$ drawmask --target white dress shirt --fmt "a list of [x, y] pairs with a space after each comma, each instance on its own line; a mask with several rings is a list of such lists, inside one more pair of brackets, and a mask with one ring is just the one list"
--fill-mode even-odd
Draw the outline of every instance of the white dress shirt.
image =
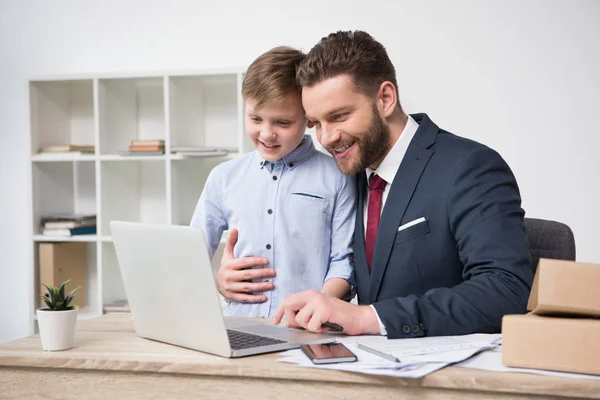
[[[382, 202], [381, 211], [382, 213], [392, 184], [399, 167], [416, 132], [419, 126], [417, 122], [408, 114], [407, 122], [400, 136], [380, 165], [375, 171], [368, 167], [365, 172], [367, 177], [367, 184], [372, 172], [378, 175], [387, 182], [382, 195]], [[367, 190], [367, 195], [363, 207], [363, 219], [366, 236], [366, 232], [368, 213], [368, 205], [369, 193]], [[371, 306], [377, 317], [382, 335], [387, 335], [387, 332], [373, 305]]]

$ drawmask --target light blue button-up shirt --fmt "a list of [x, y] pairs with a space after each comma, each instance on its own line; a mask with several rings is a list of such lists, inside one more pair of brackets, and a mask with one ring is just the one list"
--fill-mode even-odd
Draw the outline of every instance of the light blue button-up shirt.
[[224, 315], [272, 318], [284, 298], [291, 294], [310, 289], [321, 290], [323, 283], [330, 278], [340, 278], [348, 280], [354, 289], [354, 272], [352, 246], [356, 207], [355, 177], [342, 175], [332, 158], [316, 150], [310, 136], [306, 135], [300, 145], [291, 153], [274, 163], [264, 160], [256, 150], [252, 152], [221, 164], [211, 171], [192, 218], [191, 225], [203, 229], [211, 260], [225, 229], [239, 229], [239, 235], [234, 250], [235, 257], [260, 256], [269, 259], [269, 266], [275, 269], [276, 275], [272, 280], [275, 289], [263, 293], [268, 299], [263, 303], [249, 303], [229, 302]]

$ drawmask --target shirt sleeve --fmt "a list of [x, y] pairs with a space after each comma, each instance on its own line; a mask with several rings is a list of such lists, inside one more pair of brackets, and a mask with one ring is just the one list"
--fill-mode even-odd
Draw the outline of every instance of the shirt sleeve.
[[223, 211], [223, 203], [219, 183], [221, 180], [217, 178], [217, 170], [213, 169], [210, 173], [195, 209], [190, 225], [193, 227], [201, 228], [205, 237], [206, 245], [209, 251], [211, 261], [220, 242], [223, 232], [228, 226], [226, 215]]
[[347, 280], [351, 286], [351, 293], [349, 299], [355, 296], [355, 280], [353, 255], [353, 251], [352, 247], [356, 214], [356, 186], [354, 177], [343, 175], [341, 180], [341, 184], [336, 196], [333, 212], [331, 232], [332, 231], [329, 269], [324, 281], [334, 278], [341, 278]]
[[373, 305], [369, 305], [375, 313], [380, 329], [380, 334], [384, 336], [387, 336], [387, 332], [385, 327], [377, 312], [377, 311]]

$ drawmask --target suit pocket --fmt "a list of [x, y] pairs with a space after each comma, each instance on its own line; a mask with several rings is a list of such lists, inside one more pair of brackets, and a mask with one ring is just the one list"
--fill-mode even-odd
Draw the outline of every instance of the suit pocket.
[[394, 244], [399, 244], [416, 238], [424, 235], [430, 232], [429, 221], [425, 219], [425, 221], [405, 229], [397, 232]]

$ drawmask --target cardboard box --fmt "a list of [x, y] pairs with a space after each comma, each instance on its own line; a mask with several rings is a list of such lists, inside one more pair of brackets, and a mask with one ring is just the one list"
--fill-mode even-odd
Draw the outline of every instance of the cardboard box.
[[[54, 243], [39, 243], [39, 265], [40, 287], [40, 295], [45, 294], [46, 289], [42, 284], [57, 286], [61, 284], [64, 280], [71, 279], [66, 288], [67, 293], [79, 286], [81, 287], [75, 292], [76, 296], [71, 304], [82, 307], [86, 305], [86, 270], [87, 244], [83, 242], [56, 242]], [[40, 307], [46, 307], [46, 305], [38, 298]]]
[[502, 360], [504, 365], [511, 367], [529, 368], [600, 375], [600, 319], [592, 318], [575, 318], [551, 317], [529, 314], [525, 315], [505, 315], [502, 322]]
[[534, 280], [527, 308], [535, 314], [542, 315], [575, 315], [600, 317], [600, 292], [598, 288], [600, 281], [600, 265], [558, 260], [540, 259]]

